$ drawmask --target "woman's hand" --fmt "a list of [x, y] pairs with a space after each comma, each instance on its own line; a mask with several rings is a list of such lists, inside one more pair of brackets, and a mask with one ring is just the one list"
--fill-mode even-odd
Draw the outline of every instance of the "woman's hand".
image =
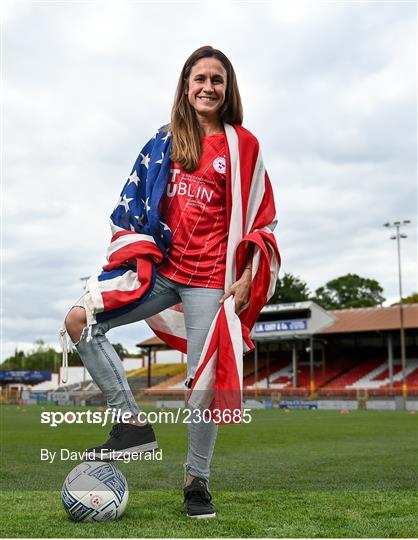
[[233, 295], [235, 299], [235, 310], [238, 315], [242, 310], [243, 306], [249, 301], [251, 288], [252, 279], [251, 272], [251, 268], [246, 268], [243, 273], [240, 279], [233, 283], [228, 291], [227, 290], [219, 302], [222, 303], [230, 296]]

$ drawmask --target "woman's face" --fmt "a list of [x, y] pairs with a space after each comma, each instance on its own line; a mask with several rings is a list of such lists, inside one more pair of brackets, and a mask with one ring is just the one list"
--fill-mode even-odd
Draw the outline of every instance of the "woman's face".
[[198, 115], [206, 117], [209, 119], [219, 119], [219, 111], [225, 100], [225, 96], [227, 84], [227, 73], [222, 63], [218, 59], [211, 57], [199, 59], [192, 67], [188, 83], [188, 88], [186, 92], [190, 103], [196, 111]]

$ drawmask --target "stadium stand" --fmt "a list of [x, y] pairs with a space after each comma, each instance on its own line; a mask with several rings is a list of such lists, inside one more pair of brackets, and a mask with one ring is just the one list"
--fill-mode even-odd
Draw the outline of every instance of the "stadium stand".
[[[257, 373], [253, 352], [244, 356], [244, 394], [250, 397], [256, 395], [310, 396], [313, 390], [318, 397], [352, 397], [364, 391], [373, 396], [393, 396], [402, 394], [403, 375], [401, 366], [399, 336], [399, 307], [347, 309], [331, 311], [333, 322], [309, 335], [309, 316], [316, 311], [322, 317], [325, 312], [311, 302], [305, 303], [269, 307], [265, 324], [277, 328], [277, 339], [270, 334], [267, 340], [257, 340]], [[145, 398], [155, 399], [173, 396], [184, 396], [184, 381], [187, 374], [183, 356], [171, 350], [156, 336], [138, 344], [143, 354], [141, 363], [137, 360], [136, 365], [150, 365], [126, 372], [134, 394], [138, 400]], [[82, 399], [92, 403], [104, 403], [104, 397], [88, 376], [84, 382], [80, 381], [82, 368], [80, 372], [66, 385], [60, 385], [55, 373], [50, 380], [34, 385], [29, 389], [35, 395], [49, 393], [59, 396], [65, 395], [76, 401]], [[406, 376], [408, 395], [418, 397], [418, 303], [404, 306], [404, 321], [406, 344]], [[5, 386], [0, 399], [8, 402], [12, 394], [19, 395], [20, 389]], [[308, 321], [304, 331], [282, 331], [284, 327], [299, 328], [297, 324], [301, 318]], [[295, 387], [294, 366], [292, 351], [296, 354], [297, 377]], [[389, 359], [392, 359], [392, 381], [390, 376]], [[314, 377], [311, 381], [311, 360]], [[169, 363], [160, 363], [166, 359]]]

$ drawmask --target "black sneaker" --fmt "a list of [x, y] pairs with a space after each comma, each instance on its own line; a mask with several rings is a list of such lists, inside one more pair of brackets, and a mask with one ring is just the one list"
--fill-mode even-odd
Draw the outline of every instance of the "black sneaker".
[[211, 518], [216, 516], [216, 509], [211, 502], [212, 498], [207, 488], [207, 484], [203, 479], [196, 477], [189, 485], [184, 488], [184, 503], [186, 508], [187, 516], [193, 518]]
[[86, 460], [90, 461], [94, 460], [107, 461], [122, 459], [128, 455], [151, 451], [158, 448], [158, 444], [156, 440], [155, 433], [150, 423], [143, 426], [137, 426], [132, 424], [122, 423], [116, 423], [110, 432], [110, 438], [103, 445], [86, 450]]

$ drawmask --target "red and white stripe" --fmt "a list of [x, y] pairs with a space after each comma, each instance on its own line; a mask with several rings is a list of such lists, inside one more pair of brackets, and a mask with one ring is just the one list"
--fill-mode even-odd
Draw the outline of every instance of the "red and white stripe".
[[[264, 167], [257, 139], [241, 126], [225, 125], [230, 167], [227, 176], [227, 208], [229, 228], [226, 260], [225, 291], [229, 288], [242, 273], [246, 263], [249, 245], [253, 244], [252, 284], [249, 302], [238, 316], [235, 312], [235, 303], [232, 295], [222, 304], [210, 328], [196, 372], [188, 374], [194, 378], [189, 398], [191, 407], [227, 410], [241, 409], [243, 374], [243, 354], [254, 347], [250, 339], [250, 332], [262, 308], [273, 294], [280, 262], [280, 258], [273, 231], [276, 224], [274, 199], [270, 182]], [[152, 237], [112, 226], [113, 236], [108, 251], [108, 264], [102, 269], [111, 271], [132, 260], [137, 260], [136, 272], [129, 270], [121, 276], [103, 281], [93, 278], [88, 281], [85, 302], [88, 327], [95, 323], [95, 314], [124, 306], [139, 298], [149, 290], [154, 266], [162, 262], [163, 256]], [[174, 306], [146, 320], [158, 337], [171, 346], [183, 352], [187, 353], [187, 339], [183, 312], [180, 306]]]
[[[227, 299], [220, 308], [211, 326], [204, 346], [188, 400], [190, 407], [204, 409], [219, 409], [222, 417], [223, 411], [241, 410], [243, 381], [243, 353], [253, 349], [249, 334], [262, 308], [273, 294], [280, 263], [280, 257], [273, 231], [276, 224], [274, 199], [270, 182], [264, 167], [258, 142], [252, 134], [240, 126], [225, 125], [229, 154], [230, 168], [227, 189], [229, 229], [226, 264], [225, 291], [231, 286], [242, 273], [245, 266], [249, 243], [253, 244], [254, 248], [252, 264], [252, 288], [249, 302], [239, 316], [235, 312], [235, 302], [232, 296]], [[172, 309], [168, 309], [146, 321], [156, 334], [169, 344], [186, 345], [186, 338], [184, 319], [180, 324], [180, 313], [174, 314]]]
[[100, 280], [95, 276], [88, 280], [84, 301], [89, 327], [95, 320], [95, 314], [120, 308], [138, 299], [149, 290], [152, 278], [153, 266], [162, 262], [163, 256], [152, 236], [125, 230], [120, 228], [112, 237], [107, 253], [108, 264], [103, 266], [103, 270], [110, 271], [130, 261], [138, 260], [136, 271], [130, 269], [122, 275], [110, 279]]

